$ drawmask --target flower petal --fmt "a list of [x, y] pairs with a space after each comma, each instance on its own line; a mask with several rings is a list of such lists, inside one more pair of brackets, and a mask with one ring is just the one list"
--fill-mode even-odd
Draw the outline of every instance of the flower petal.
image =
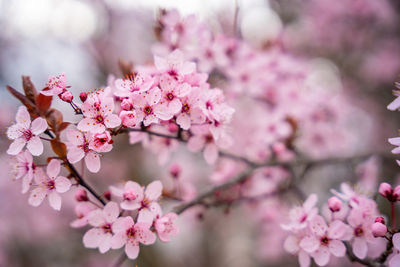
[[41, 155], [43, 152], [43, 145], [39, 137], [37, 136], [33, 136], [27, 143], [27, 148], [32, 155], [37, 156]]
[[33, 121], [31, 126], [31, 130], [33, 134], [38, 135], [42, 133], [47, 129], [48, 125], [46, 120], [40, 117], [39, 117], [34, 120]]
[[60, 196], [56, 191], [52, 191], [48, 196], [48, 200], [51, 207], [56, 210], [60, 210], [61, 208], [61, 201], [62, 201]]
[[89, 171], [93, 173], [97, 173], [100, 169], [101, 164], [100, 161], [99, 155], [93, 152], [88, 152], [85, 158], [85, 162], [87, 167]]
[[61, 176], [58, 176], [55, 181], [55, 184], [56, 190], [58, 193], [62, 193], [66, 192], [70, 189], [71, 185], [71, 183], [69, 179], [65, 177]]

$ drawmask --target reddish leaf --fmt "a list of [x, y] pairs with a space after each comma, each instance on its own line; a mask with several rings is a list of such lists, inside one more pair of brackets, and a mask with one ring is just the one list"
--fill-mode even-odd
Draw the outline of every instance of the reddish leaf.
[[63, 122], [63, 116], [61, 112], [56, 109], [53, 108], [52, 107], [46, 115], [47, 121], [49, 125], [53, 130], [54, 131], [56, 131]]
[[65, 144], [61, 142], [56, 139], [52, 139], [54, 140], [51, 140], [51, 145], [52, 149], [56, 155], [57, 154], [60, 158], [65, 158], [67, 153], [67, 149]]
[[38, 116], [36, 111], [35, 104], [28, 98], [10, 86], [7, 85], [6, 87], [8, 91], [24, 105], [26, 106], [28, 110], [32, 117], [36, 117]]
[[70, 124], [69, 122], [62, 122], [58, 127], [57, 131], [60, 132], [66, 129]]
[[25, 94], [26, 97], [34, 103], [35, 103], [35, 99], [38, 93], [29, 76], [22, 76], [22, 81], [23, 87]]
[[52, 102], [52, 96], [46, 96], [42, 94], [38, 94], [36, 97], [36, 105], [38, 109], [39, 114], [44, 115], [42, 116], [46, 115], [46, 114], [50, 107]]

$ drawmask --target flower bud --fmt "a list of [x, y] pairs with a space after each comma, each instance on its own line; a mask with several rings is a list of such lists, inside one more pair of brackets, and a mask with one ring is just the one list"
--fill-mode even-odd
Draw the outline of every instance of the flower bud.
[[170, 166], [170, 170], [169, 170], [172, 177], [174, 178], [178, 178], [181, 172], [181, 169], [179, 165], [177, 164], [173, 164]]
[[68, 103], [71, 103], [73, 99], [73, 96], [71, 92], [67, 90], [63, 92], [60, 96], [60, 98], [64, 101]]
[[121, 109], [128, 111], [132, 109], [133, 106], [130, 100], [126, 99], [123, 99], [120, 106], [121, 106]]
[[336, 212], [340, 211], [342, 204], [341, 200], [334, 196], [330, 198], [329, 197], [328, 204], [328, 205], [330, 209], [332, 212]]
[[108, 190], [106, 190], [103, 195], [104, 195], [105, 198], [110, 201], [111, 199], [111, 192]]
[[79, 202], [83, 202], [88, 201], [88, 198], [87, 193], [85, 189], [79, 188], [81, 189], [78, 189], [75, 193], [75, 199]]
[[87, 93], [85, 92], [81, 92], [79, 96], [81, 101], [84, 102], [86, 101], [87, 97]]
[[383, 224], [379, 222], [375, 222], [372, 226], [371, 228], [372, 230], [372, 234], [376, 237], [381, 237], [385, 236], [388, 230], [386, 226], [386, 225]]
[[400, 200], [400, 186], [397, 186], [394, 191], [392, 187], [390, 184], [386, 183], [381, 183], [379, 187], [379, 192], [380, 194], [391, 202], [395, 202], [399, 200]]
[[375, 220], [375, 222], [379, 222], [380, 223], [385, 224], [385, 219], [382, 217], [377, 217]]
[[170, 133], [174, 133], [178, 132], [179, 128], [177, 124], [173, 123], [169, 123], [168, 126], [168, 130]]
[[137, 122], [136, 112], [134, 111], [128, 111], [122, 110], [119, 115], [120, 118], [123, 126], [128, 127], [132, 127], [136, 126]]

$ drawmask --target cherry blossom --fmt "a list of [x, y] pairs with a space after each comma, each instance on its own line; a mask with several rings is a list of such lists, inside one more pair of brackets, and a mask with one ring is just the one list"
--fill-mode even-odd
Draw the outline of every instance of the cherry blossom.
[[16, 161], [15, 165], [14, 166], [15, 175], [15, 179], [19, 179], [22, 178], [22, 193], [26, 193], [29, 189], [32, 183], [33, 178], [36, 173], [36, 166], [34, 162], [31, 153], [27, 150], [21, 152], [15, 157]]
[[[69, 142], [67, 144], [67, 157], [70, 162], [73, 163], [79, 162], [83, 157], [85, 159], [85, 163], [89, 171], [95, 173], [100, 170], [100, 158], [98, 152], [91, 148], [97, 148], [96, 144], [93, 144], [93, 134], [88, 132], [89, 133], [84, 133], [77, 130], [71, 129], [67, 129], [67, 138]], [[108, 147], [107, 143], [105, 146]]]
[[344, 257], [346, 249], [345, 246], [341, 240], [344, 238], [348, 230], [348, 226], [339, 220], [334, 221], [328, 226], [322, 216], [317, 215], [310, 221], [310, 225], [311, 235], [305, 237], [301, 240], [300, 245], [301, 248], [312, 256], [316, 263], [320, 266], [324, 266], [328, 264], [330, 259], [330, 254], [339, 257]]
[[178, 227], [174, 224], [174, 219], [175, 221], [178, 216], [178, 215], [174, 213], [168, 213], [163, 216], [159, 215], [158, 214], [154, 222], [154, 226], [160, 240], [164, 242], [169, 242], [171, 237], [177, 235], [179, 231]]
[[93, 203], [89, 202], [79, 202], [75, 207], [75, 213], [77, 217], [77, 219], [76, 219], [70, 223], [70, 226], [74, 228], [80, 228], [85, 226], [89, 223], [89, 219], [88, 219], [90, 212], [96, 210], [97, 208]]
[[132, 93], [146, 92], [147, 91], [152, 87], [154, 83], [154, 79], [151, 76], [147, 75], [143, 75], [139, 73], [137, 73], [127, 79], [119, 79], [115, 80], [115, 86], [116, 90], [114, 94], [119, 97], [128, 97], [132, 96]]
[[151, 232], [150, 228], [151, 224], [144, 222], [137, 222], [136, 225], [131, 217], [120, 217], [114, 222], [113, 226], [113, 230], [115, 233], [111, 240], [111, 247], [114, 249], [118, 249], [125, 246], [125, 252], [129, 259], [136, 259], [139, 253], [139, 244], [141, 243], [147, 245], [153, 244], [156, 240], [155, 234]]
[[28, 200], [30, 205], [34, 206], [38, 206], [43, 202], [44, 198], [48, 197], [49, 203], [52, 208], [56, 210], [60, 210], [62, 201], [59, 193], [63, 193], [67, 192], [71, 188], [71, 184], [70, 180], [65, 177], [59, 176], [60, 170], [61, 165], [59, 160], [52, 159], [49, 163], [46, 169], [46, 175], [44, 172], [41, 174], [35, 175], [35, 180], [37, 187], [33, 189]]
[[46, 85], [46, 88], [47, 86], [48, 90], [42, 90], [40, 93], [47, 96], [51, 96], [58, 95], [62, 93], [66, 90], [67, 86], [67, 82], [66, 77], [64, 73], [61, 74], [57, 76], [50, 76]]
[[114, 102], [112, 97], [107, 96], [109, 90], [105, 90], [104, 92], [98, 93], [91, 93], [81, 107], [84, 117], [78, 124], [78, 129], [85, 132], [99, 133], [103, 133], [106, 128], [115, 128], [121, 124], [121, 120], [117, 115], [112, 113], [114, 110]]
[[288, 224], [283, 224], [281, 225], [283, 229], [288, 230], [298, 230], [303, 229], [308, 226], [309, 221], [315, 217], [317, 215], [318, 211], [316, 207], [315, 206], [318, 200], [317, 195], [313, 194], [311, 194], [306, 200], [303, 204], [302, 206], [293, 208], [290, 211], [289, 218], [290, 216], [290, 223]]
[[37, 156], [41, 155], [43, 152], [43, 145], [40, 139], [39, 135], [45, 131], [48, 126], [46, 120], [40, 117], [35, 119], [31, 122], [30, 116], [25, 106], [20, 106], [17, 112], [16, 117], [16, 123], [8, 128], [7, 133], [8, 138], [14, 140], [10, 145], [7, 151], [8, 154], [12, 155], [16, 155], [21, 152], [25, 145], [26, 144], [29, 151], [32, 155]]
[[123, 189], [120, 189], [116, 187], [112, 186], [110, 187], [111, 193], [119, 197], [123, 197], [123, 201], [120, 204], [121, 208], [125, 210], [136, 210], [140, 208], [141, 206], [141, 201], [143, 200], [144, 194], [144, 190], [138, 183], [131, 181], [127, 181], [125, 184]]
[[111, 247], [111, 240], [113, 236], [113, 224], [119, 216], [119, 211], [118, 204], [114, 202], [109, 202], [102, 210], [98, 209], [91, 211], [88, 217], [88, 221], [90, 225], [94, 227], [87, 231], [83, 237], [83, 242], [86, 248], [98, 248], [101, 253], [107, 252]]
[[178, 50], [175, 50], [165, 58], [163, 58], [158, 56], [154, 56], [154, 61], [155, 65], [159, 71], [167, 73], [170, 76], [178, 81], [182, 81], [185, 75], [195, 72], [196, 66], [194, 62], [188, 62], [184, 61], [184, 56], [182, 52]]
[[393, 245], [395, 249], [394, 254], [393, 252], [394, 256], [388, 261], [389, 267], [396, 267], [400, 265], [400, 233], [397, 233], [393, 235], [392, 239]]

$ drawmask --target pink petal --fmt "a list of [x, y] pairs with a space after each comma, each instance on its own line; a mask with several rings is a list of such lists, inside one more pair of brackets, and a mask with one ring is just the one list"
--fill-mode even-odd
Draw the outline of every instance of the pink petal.
[[168, 68], [168, 64], [167, 60], [163, 58], [158, 56], [154, 56], [154, 64], [158, 70], [163, 71], [167, 69]]
[[33, 136], [27, 143], [27, 148], [32, 155], [37, 156], [41, 155], [43, 152], [43, 145], [39, 137], [37, 136]]
[[113, 223], [112, 228], [114, 233], [116, 233], [123, 232], [125, 235], [125, 231], [129, 228], [133, 226], [134, 224], [133, 218], [129, 216], [125, 217], [121, 217], [119, 218]]
[[389, 263], [389, 267], [396, 267], [400, 266], [400, 254], [395, 255], [393, 258], [390, 259]]
[[318, 200], [318, 198], [316, 194], [311, 194], [306, 200], [303, 204], [303, 206], [306, 211], [310, 211], [316, 204]]
[[142, 222], [151, 224], [153, 222], [155, 215], [148, 209], [143, 209], [139, 211], [139, 213], [138, 217], [137, 222]]
[[84, 118], [78, 123], [77, 127], [80, 131], [87, 132], [92, 131], [93, 127], [97, 124], [97, 122], [91, 118]]
[[154, 88], [148, 91], [147, 92], [145, 96], [145, 100], [148, 101], [146, 102], [152, 106], [156, 104], [160, 101], [161, 97], [161, 90], [157, 87]]
[[7, 154], [12, 155], [16, 155], [21, 152], [21, 151], [25, 145], [26, 141], [22, 138], [17, 138], [19, 139], [15, 139], [10, 145], [7, 151]]
[[324, 266], [328, 264], [330, 259], [330, 255], [329, 250], [327, 247], [323, 246], [321, 246], [318, 250], [313, 253], [312, 255], [316, 264], [320, 266]]
[[48, 200], [51, 207], [56, 210], [60, 210], [61, 208], [61, 201], [62, 201], [60, 196], [56, 191], [52, 191], [48, 196]]
[[87, 217], [88, 217], [88, 223], [93, 226], [98, 227], [99, 227], [105, 223], [105, 221], [102, 210], [98, 209], [97, 209], [90, 212]]
[[46, 120], [40, 117], [39, 117], [34, 120], [33, 121], [31, 126], [31, 130], [33, 134], [38, 135], [42, 133], [47, 129], [48, 125]]
[[156, 240], [156, 235], [149, 229], [151, 225], [152, 224], [142, 222], [138, 222], [135, 226], [135, 230], [140, 233], [138, 236], [140, 243], [147, 245], [153, 244]]
[[342, 257], [344, 256], [346, 252], [346, 248], [342, 241], [336, 240], [331, 240], [329, 243], [329, 249], [331, 253], [337, 257]]
[[85, 156], [85, 151], [84, 153], [83, 149], [76, 147], [69, 147], [67, 153], [67, 158], [71, 163], [75, 163], [79, 161]]
[[29, 189], [32, 183], [32, 177], [33, 179], [32, 175], [30, 178], [27, 174], [22, 180], [22, 194], [25, 194]]
[[199, 136], [194, 136], [189, 139], [187, 146], [189, 150], [193, 152], [197, 152], [201, 150], [204, 146], [205, 145], [205, 141], [203, 137], [198, 135]]
[[177, 123], [182, 129], [187, 130], [190, 128], [191, 124], [191, 119], [189, 115], [185, 113], [183, 113], [178, 116], [176, 121]]
[[127, 237], [125, 232], [118, 232], [111, 238], [111, 242], [110, 242], [112, 250], [113, 249], [118, 249], [122, 247], [126, 244], [127, 240]]
[[327, 225], [325, 221], [322, 216], [316, 215], [310, 222], [310, 228], [312, 232], [319, 236], [321, 236], [325, 234], [328, 229]]
[[56, 190], [58, 193], [62, 193], [66, 192], [70, 189], [71, 185], [71, 184], [70, 180], [65, 177], [61, 176], [58, 176], [55, 180], [55, 184]]
[[342, 239], [344, 236], [349, 230], [349, 226], [345, 224], [342, 221], [338, 220], [334, 220], [336, 221], [332, 222], [328, 230], [328, 236], [333, 239]]
[[46, 169], [47, 174], [51, 179], [55, 179], [60, 172], [60, 168], [61, 166], [60, 161], [56, 159], [52, 159], [48, 164], [48, 165]]
[[299, 255], [298, 256], [298, 260], [301, 267], [309, 267], [311, 262], [310, 256], [306, 253], [304, 251], [300, 251]]
[[358, 258], [363, 259], [367, 256], [368, 248], [366, 241], [364, 238], [358, 238], [356, 237], [353, 242], [352, 245], [353, 252]]
[[121, 119], [115, 114], [110, 114], [105, 118], [104, 123], [105, 124], [107, 128], [113, 128], [118, 127], [121, 123]]
[[304, 250], [309, 253], [311, 253], [315, 251], [319, 248], [320, 244], [319, 240], [315, 237], [313, 236], [307, 236], [303, 238], [300, 243], [300, 247]]
[[153, 201], [155, 201], [161, 196], [163, 187], [161, 182], [157, 180], [158, 181], [154, 181], [147, 186], [145, 192], [145, 196], [148, 200]]
[[184, 62], [182, 68], [180, 69], [180, 73], [184, 75], [192, 73], [196, 70], [196, 64], [193, 62]]
[[66, 133], [67, 139], [73, 144], [77, 146], [82, 145], [84, 142], [84, 140], [82, 132], [72, 129], [68, 129]]
[[28, 200], [28, 203], [33, 206], [36, 207], [40, 205], [43, 201], [47, 194], [47, 190], [44, 188], [40, 187], [33, 189]]
[[284, 249], [289, 253], [294, 254], [298, 252], [299, 248], [298, 240], [295, 236], [291, 235], [287, 237], [284, 243]]
[[400, 137], [396, 137], [394, 138], [390, 138], [389, 137], [388, 142], [393, 145], [400, 146]]
[[110, 250], [111, 246], [112, 234], [110, 233], [105, 233], [107, 234], [103, 234], [102, 238], [99, 245], [99, 249], [100, 253], [104, 253]]
[[400, 250], [400, 233], [397, 233], [393, 235], [392, 240], [393, 244], [396, 249]]
[[141, 204], [139, 202], [135, 201], [130, 201], [124, 200], [120, 205], [122, 209], [127, 210], [136, 210], [140, 208], [141, 206]]
[[119, 214], [119, 207], [117, 203], [115, 202], [110, 202], [104, 207], [103, 211], [103, 215], [105, 219], [108, 223], [112, 223], [113, 222], [118, 218]]
[[93, 228], [89, 230], [88, 230], [83, 237], [83, 243], [86, 248], [96, 248], [98, 247], [100, 242], [103, 237], [103, 232], [101, 229], [97, 228]]
[[138, 257], [139, 251], [139, 245], [132, 242], [127, 242], [125, 248], [125, 252], [127, 255], [129, 259], [136, 259]]
[[207, 144], [205, 147], [203, 154], [205, 159], [208, 164], [214, 164], [218, 158], [218, 149], [216, 145], [214, 144]]
[[85, 158], [85, 162], [87, 167], [89, 171], [93, 173], [97, 173], [100, 169], [101, 166], [100, 161], [99, 155], [93, 152], [88, 152]]
[[159, 119], [154, 115], [149, 115], [145, 117], [143, 121], [143, 124], [146, 126], [148, 126], [153, 123], [158, 123], [159, 121]]
[[388, 109], [392, 111], [393, 111], [399, 108], [400, 106], [400, 97], [398, 97], [388, 105], [387, 108]]
[[174, 115], [181, 111], [182, 107], [182, 104], [180, 100], [176, 98], [175, 99], [171, 101], [168, 105], [168, 107], [170, 111], [170, 113], [172, 113]]
[[21, 125], [25, 128], [29, 128], [31, 121], [31, 119], [26, 107], [24, 106], [20, 106], [18, 109], [16, 116], [16, 122]]
[[15, 124], [11, 126], [7, 129], [7, 137], [12, 140], [14, 140], [22, 136], [24, 130], [25, 132], [26, 128], [24, 128], [20, 125], [19, 124]]
[[[176, 112], [171, 109], [170, 106], [159, 104], [161, 105], [156, 105], [154, 108], [154, 112], [159, 119], [164, 120], [170, 120]], [[179, 100], [178, 101], [179, 103]]]

